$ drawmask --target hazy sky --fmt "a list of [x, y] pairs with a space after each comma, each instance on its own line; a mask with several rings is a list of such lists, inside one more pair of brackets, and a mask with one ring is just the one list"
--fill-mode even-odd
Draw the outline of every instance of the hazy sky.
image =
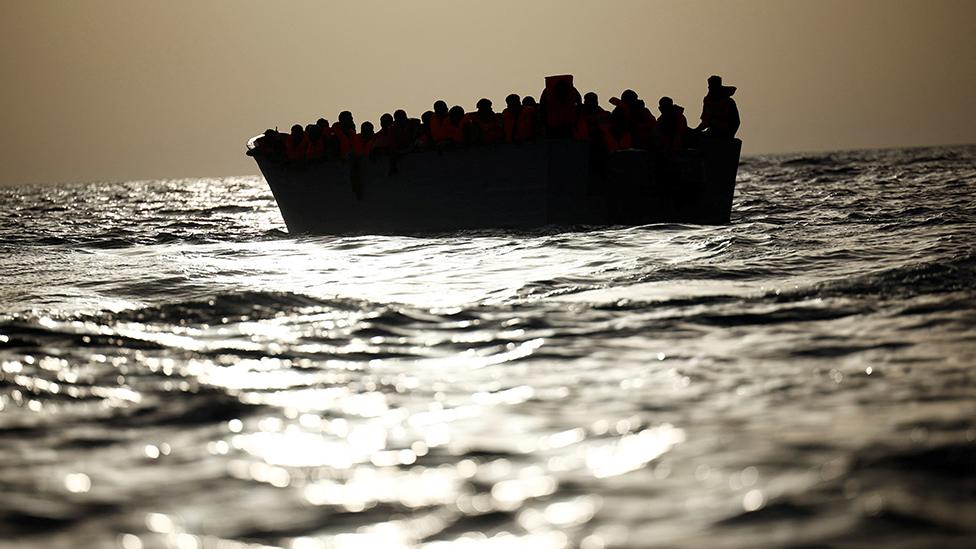
[[744, 123], [740, 132], [747, 153], [824, 150], [976, 142], [976, 0], [918, 1], [889, 0], [549, 1], [444, 1], [102, 0], [3, 0], [0, 10], [0, 125], [0, 184], [66, 181], [119, 180], [258, 173], [243, 151], [246, 139], [268, 127], [284, 128], [324, 116], [333, 122], [339, 110], [352, 110], [358, 122], [401, 107], [417, 117], [438, 97], [472, 110], [478, 97], [489, 97], [500, 107], [507, 92], [538, 95], [546, 74], [573, 73], [580, 91], [596, 91], [603, 102], [630, 86], [654, 105], [662, 94], [685, 106], [690, 123], [697, 123], [706, 78], [715, 72], [739, 88], [736, 97]]

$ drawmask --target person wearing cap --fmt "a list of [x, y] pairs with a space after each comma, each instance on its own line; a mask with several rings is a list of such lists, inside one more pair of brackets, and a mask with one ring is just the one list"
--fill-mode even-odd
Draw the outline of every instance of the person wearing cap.
[[737, 88], [733, 86], [724, 86], [721, 76], [713, 75], [708, 78], [708, 94], [704, 97], [700, 125], [695, 129], [713, 137], [730, 139], [734, 137], [740, 125], [740, 119], [736, 104], [732, 97]]

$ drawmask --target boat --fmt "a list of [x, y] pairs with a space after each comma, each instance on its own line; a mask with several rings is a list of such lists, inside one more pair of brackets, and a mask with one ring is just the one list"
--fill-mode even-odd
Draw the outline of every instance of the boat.
[[697, 148], [666, 155], [638, 149], [619, 150], [608, 155], [593, 151], [588, 142], [571, 139], [542, 139], [525, 142], [493, 144], [452, 150], [428, 150], [395, 155], [325, 161], [294, 166], [260, 155], [254, 157], [271, 190], [290, 234], [414, 234], [473, 229], [526, 229], [546, 226], [569, 227], [662, 223], [729, 224], [741, 148], [739, 139], [701, 139]]

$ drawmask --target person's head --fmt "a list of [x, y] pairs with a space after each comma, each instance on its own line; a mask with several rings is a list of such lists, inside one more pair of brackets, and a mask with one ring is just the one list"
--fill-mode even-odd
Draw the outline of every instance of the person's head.
[[316, 123], [316, 125], [320, 127], [322, 129], [329, 128], [329, 121], [323, 118], [319, 118]]
[[671, 97], [664, 96], [659, 99], [659, 109], [662, 114], [670, 110], [673, 106], [673, 101]]
[[427, 125], [429, 124], [434, 114], [434, 112], [429, 110], [424, 112], [421, 116], [421, 120], [422, 124]]
[[384, 113], [380, 118], [380, 125], [381, 129], [385, 129], [390, 127], [394, 123], [394, 119], [392, 115], [388, 113]]
[[486, 98], [482, 98], [476, 103], [476, 107], [479, 113], [492, 113], [492, 102]]
[[710, 91], [715, 91], [720, 90], [723, 86], [722, 77], [718, 75], [711, 75], [707, 80], [708, 87]]
[[408, 120], [407, 113], [402, 109], [397, 109], [393, 114], [394, 121], [399, 124], [406, 123]]
[[460, 122], [463, 118], [465, 114], [464, 110], [461, 106], [455, 105], [450, 108], [449, 112], [449, 116], [452, 121], [456, 123]]
[[263, 135], [268, 138], [273, 138], [277, 135], [277, 131], [273, 129], [266, 129]]
[[637, 94], [634, 90], [628, 89], [622, 93], [620, 97], [622, 101], [628, 104], [637, 103], [635, 102], [639, 99]]
[[291, 128], [291, 134], [294, 136], [301, 136], [303, 132], [303, 127], [299, 124], [294, 124]]
[[338, 120], [341, 125], [345, 127], [350, 127], [355, 128], [353, 117], [350, 111], [343, 111], [338, 115]]
[[583, 100], [583, 104], [590, 108], [599, 106], [598, 95], [594, 92], [589, 92], [584, 95]]
[[522, 100], [522, 105], [524, 106], [528, 106], [533, 107], [537, 106], [536, 100], [533, 96], [529, 95], [530, 96], [525, 96]]
[[374, 127], [372, 123], [368, 121], [364, 121], [361, 125], [361, 134], [365, 137], [370, 138], [374, 133]]
[[448, 108], [446, 103], [442, 100], [437, 100], [433, 105], [433, 112], [437, 114], [440, 117], [446, 116], [448, 113]]
[[506, 107], [513, 109], [518, 109], [521, 105], [521, 99], [518, 94], [509, 94], [506, 98]]

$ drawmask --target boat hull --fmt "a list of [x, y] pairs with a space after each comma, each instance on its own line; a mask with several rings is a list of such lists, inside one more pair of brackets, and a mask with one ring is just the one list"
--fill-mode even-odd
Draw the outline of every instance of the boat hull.
[[520, 144], [503, 144], [441, 152], [431, 151], [404, 154], [399, 156], [312, 163], [301, 166], [288, 166], [264, 157], [255, 158], [275, 197], [290, 233], [339, 234], [345, 233], [396, 234], [491, 228], [528, 228], [552, 225], [644, 224], [654, 222], [729, 223], [741, 142], [734, 140], [717, 143], [664, 160], [641, 150], [618, 151], [608, 157], [591, 154], [588, 143], [571, 140], [542, 140]]

